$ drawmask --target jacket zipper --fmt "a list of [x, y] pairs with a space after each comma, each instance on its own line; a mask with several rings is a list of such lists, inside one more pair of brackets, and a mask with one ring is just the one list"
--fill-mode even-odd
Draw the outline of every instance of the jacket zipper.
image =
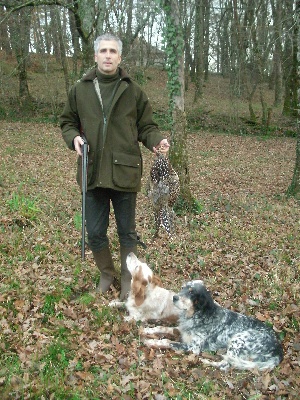
[[[108, 119], [104, 112], [104, 110], [102, 98], [99, 83], [97, 78], [96, 77], [93, 81], [96, 93], [101, 105], [103, 116], [103, 147], [101, 150], [101, 161], [102, 159], [102, 155], [104, 147], [104, 144], [106, 136], [106, 132], [108, 123]], [[111, 102], [108, 108], [109, 112], [108, 113], [108, 117], [110, 116], [111, 112], [111, 108], [116, 92], [119, 87], [121, 80], [121, 77], [115, 86], [113, 93]], [[101, 169], [101, 165], [100, 164], [99, 169]]]

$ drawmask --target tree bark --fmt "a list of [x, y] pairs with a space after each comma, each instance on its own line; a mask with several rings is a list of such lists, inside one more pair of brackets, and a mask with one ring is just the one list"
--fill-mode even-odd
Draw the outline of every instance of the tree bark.
[[282, 101], [283, 90], [282, 73], [282, 9], [283, 3], [282, 5], [282, 0], [271, 0], [272, 11], [274, 23], [274, 55], [273, 59], [274, 65], [274, 74], [275, 94], [274, 107], [281, 105]]
[[4, 7], [0, 7], [0, 21], [1, 19], [0, 28], [0, 49], [4, 51], [5, 51], [6, 55], [8, 56], [12, 56], [12, 51], [9, 37], [8, 33], [8, 29], [7, 20], [5, 20], [6, 11]]
[[36, 10], [32, 13], [32, 19], [31, 23], [32, 23], [31, 29], [33, 33], [33, 42], [32, 44], [37, 54], [45, 54], [45, 47], [42, 33], [41, 24], [41, 13]]
[[296, 148], [296, 159], [294, 171], [291, 184], [288, 188], [287, 193], [288, 196], [292, 196], [300, 200], [300, 134], [298, 133], [297, 143]]
[[293, 0], [286, 0], [286, 13], [288, 17], [286, 23], [286, 30], [292, 33], [286, 37], [285, 44], [285, 48], [284, 52], [285, 56], [284, 70], [285, 82], [285, 92], [283, 108], [283, 115], [297, 117], [298, 115], [299, 101], [298, 92], [300, 83], [299, 82], [299, 72], [298, 70], [300, 61], [297, 57], [297, 53], [300, 49], [298, 41], [299, 33], [299, 17], [296, 10], [295, 16], [293, 16]]
[[60, 11], [57, 7], [56, 12], [56, 18], [58, 29], [58, 41], [60, 53], [60, 60], [62, 67], [64, 75], [66, 92], [68, 95], [69, 89], [69, 76], [67, 59], [65, 46], [65, 42], [63, 36], [63, 32], [60, 13]]
[[58, 20], [59, 16], [58, 12], [57, 11], [57, 7], [52, 6], [50, 7], [51, 29], [51, 39], [53, 48], [53, 52], [57, 62], [59, 63], [61, 58], [59, 42], [59, 33], [60, 25]]
[[[298, 128], [298, 133], [296, 149], [296, 159], [294, 171], [292, 181], [287, 191], [287, 194], [296, 198], [300, 200], [300, 70], [299, 67], [296, 71], [296, 77], [297, 81], [296, 84], [297, 96]], [[299, 15], [300, 13], [300, 0], [297, 0], [296, 2], [295, 33], [294, 31], [295, 38], [294, 43], [296, 46], [295, 52], [297, 56], [298, 65], [300, 65], [300, 31], [299, 27], [300, 19]]]
[[204, 0], [204, 13], [203, 18], [204, 16], [204, 23], [203, 21], [204, 27], [204, 33], [203, 44], [204, 42], [203, 49], [204, 69], [204, 80], [206, 81], [208, 80], [209, 72], [209, 49], [210, 45], [209, 41], [210, 29], [210, 12], [211, 0]]
[[27, 7], [13, 13], [12, 16], [11, 36], [12, 46], [16, 56], [18, 66], [19, 84], [19, 97], [25, 100], [25, 102], [29, 103], [30, 97], [29, 89], [28, 85], [27, 68], [28, 59], [29, 55], [30, 31], [30, 27], [32, 7]]
[[230, 53], [230, 41], [229, 36], [230, 30], [229, 25], [230, 27], [230, 18], [232, 14], [231, 8], [227, 3], [224, 7], [221, 3], [220, 8], [221, 12], [220, 17], [220, 21], [217, 26], [217, 41], [218, 39], [217, 46], [217, 72], [220, 72], [224, 78], [228, 78], [230, 75], [231, 64], [230, 61], [231, 60]]
[[178, 0], [164, 0], [162, 4], [166, 15], [166, 36], [169, 71], [168, 69], [168, 83], [170, 99], [171, 121], [171, 137], [170, 160], [179, 177], [180, 183], [180, 191], [179, 202], [188, 211], [192, 209], [193, 205], [193, 199], [190, 190], [190, 182], [188, 161], [186, 120], [184, 92], [185, 94], [184, 83], [185, 79], [184, 74], [184, 49], [182, 25], [180, 18], [180, 10]]
[[68, 11], [69, 17], [69, 23], [71, 35], [71, 40], [73, 51], [73, 55], [72, 59], [73, 65], [73, 78], [77, 77], [78, 71], [78, 60], [80, 56], [80, 49], [79, 36], [78, 32], [76, 28], [76, 24], [73, 12], [72, 13], [69, 9]]
[[195, 69], [195, 92], [194, 101], [196, 102], [202, 97], [203, 91], [203, 82], [204, 60], [204, 55], [203, 51], [204, 43], [204, 13], [203, 15], [204, 0], [199, 0], [196, 2], [195, 25], [195, 42], [194, 47]]

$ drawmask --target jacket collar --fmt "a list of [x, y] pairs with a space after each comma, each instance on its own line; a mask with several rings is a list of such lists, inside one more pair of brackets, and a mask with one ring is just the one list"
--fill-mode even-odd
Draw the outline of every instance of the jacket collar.
[[[97, 76], [96, 72], [97, 70], [98, 69], [94, 68], [90, 70], [82, 77], [81, 81], [93, 81]], [[123, 80], [130, 82], [131, 80], [130, 76], [127, 73], [123, 68], [119, 67], [119, 73], [122, 81]]]

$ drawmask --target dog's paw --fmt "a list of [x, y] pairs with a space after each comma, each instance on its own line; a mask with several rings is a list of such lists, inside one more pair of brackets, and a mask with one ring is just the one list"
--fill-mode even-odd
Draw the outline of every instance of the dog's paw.
[[159, 337], [167, 336], [174, 336], [175, 333], [176, 335], [177, 330], [176, 328], [170, 327], [154, 326], [156, 327], [144, 327], [142, 333], [145, 335], [155, 335]]
[[146, 335], [153, 335], [161, 333], [161, 331], [162, 331], [160, 327], [144, 327], [142, 331], [143, 334]]
[[153, 333], [153, 328], [149, 327], [143, 327], [141, 330], [141, 334], [147, 335], [151, 335], [155, 333], [155, 330]]
[[229, 369], [230, 365], [226, 360], [218, 361], [213, 361], [209, 359], [207, 359], [200, 357], [199, 360], [200, 361], [204, 364], [210, 366], [218, 367], [220, 370], [227, 371]]
[[168, 339], [144, 339], [143, 342], [147, 347], [158, 348], [162, 349], [165, 348], [170, 348], [170, 340]]
[[116, 308], [120, 309], [125, 308], [125, 302], [117, 300], [114, 300], [112, 301], [107, 305], [112, 308]]
[[210, 360], [200, 357], [199, 358], [199, 362], [200, 360], [203, 364], [210, 365], [214, 365], [215, 363], [214, 361]]
[[127, 323], [128, 322], [135, 321], [135, 318], [133, 316], [129, 315], [127, 316], [125, 316], [124, 319]]
[[178, 351], [182, 351], [187, 352], [189, 350], [187, 345], [184, 344], [179, 342], [171, 342], [170, 345], [171, 348]]

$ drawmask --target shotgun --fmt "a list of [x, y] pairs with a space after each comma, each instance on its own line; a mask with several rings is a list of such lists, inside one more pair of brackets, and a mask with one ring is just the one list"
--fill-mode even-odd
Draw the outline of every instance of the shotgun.
[[84, 262], [85, 259], [85, 219], [86, 203], [87, 181], [87, 177], [88, 155], [88, 144], [86, 138], [82, 133], [81, 136], [84, 142], [81, 147], [82, 155], [82, 228], [81, 249], [81, 257]]

